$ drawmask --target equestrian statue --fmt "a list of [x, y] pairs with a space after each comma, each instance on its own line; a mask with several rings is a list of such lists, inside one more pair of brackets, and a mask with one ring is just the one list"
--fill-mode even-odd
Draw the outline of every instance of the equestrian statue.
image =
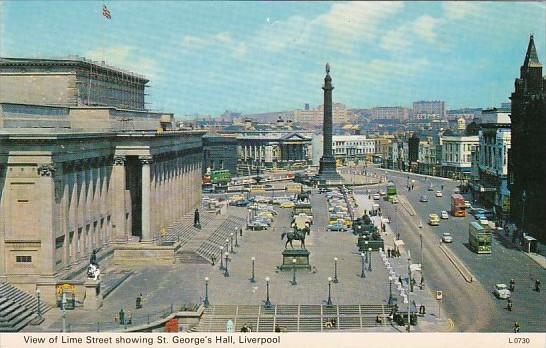
[[285, 248], [286, 250], [289, 243], [292, 249], [294, 248], [292, 242], [294, 240], [299, 240], [301, 244], [300, 247], [306, 250], [305, 245], [305, 234], [309, 235], [310, 233], [310, 228], [311, 227], [307, 226], [305, 228], [301, 229], [299, 229], [295, 227], [293, 232], [283, 232], [281, 235], [281, 239], [282, 241], [286, 235], [287, 239], [287, 240], [285, 244]]

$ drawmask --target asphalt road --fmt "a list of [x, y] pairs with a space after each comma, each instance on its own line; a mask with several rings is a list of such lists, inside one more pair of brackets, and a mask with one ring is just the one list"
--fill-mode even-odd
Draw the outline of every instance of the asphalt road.
[[[383, 213], [392, 218], [391, 225], [395, 231], [400, 232], [401, 236], [414, 255], [419, 258], [420, 244], [418, 222], [422, 221], [424, 265], [425, 278], [431, 287], [444, 291], [444, 307], [459, 331], [469, 331], [510, 332], [514, 322], [519, 321], [523, 332], [546, 332], [546, 297], [544, 292], [538, 293], [531, 290], [537, 277], [544, 283], [546, 272], [523, 253], [500, 240], [494, 235], [492, 254], [476, 254], [468, 248], [468, 223], [475, 220], [471, 215], [464, 218], [455, 218], [450, 215], [448, 220], [442, 220], [439, 226], [429, 226], [427, 222], [429, 213], [439, 213], [443, 210], [450, 211], [450, 195], [458, 182], [436, 178], [424, 178], [410, 174], [410, 180], [415, 179], [415, 189], [408, 192], [406, 186], [408, 173], [395, 173], [387, 171], [385, 176], [396, 184], [400, 195], [405, 195], [418, 215], [411, 218], [401, 206], [381, 201]], [[477, 279], [472, 283], [466, 282], [439, 248], [440, 236], [445, 232], [450, 232], [455, 240], [448, 246], [467, 267]], [[513, 297], [513, 312], [505, 310], [506, 302], [495, 298], [491, 293], [495, 283], [508, 283], [511, 278], [515, 279], [516, 287]], [[427, 191], [431, 181], [435, 190], [440, 190], [444, 184], [443, 197], [435, 197], [434, 191]], [[424, 194], [428, 195], [429, 201], [425, 203], [419, 202], [419, 197]], [[368, 170], [385, 175], [384, 170], [370, 169]]]

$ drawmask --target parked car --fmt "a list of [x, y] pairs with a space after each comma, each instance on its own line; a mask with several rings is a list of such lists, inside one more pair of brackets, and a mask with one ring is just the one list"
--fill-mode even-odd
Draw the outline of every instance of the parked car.
[[374, 194], [373, 197], [374, 200], [379, 200], [380, 199], [380, 195], [378, 194]]
[[435, 196], [438, 197], [443, 197], [443, 195], [442, 191], [436, 191]]
[[464, 203], [466, 208], [472, 208], [471, 203], [470, 202], [465, 200]]
[[330, 189], [326, 187], [323, 187], [319, 188], [319, 193], [322, 193], [331, 192], [331, 189]]
[[451, 243], [453, 242], [453, 238], [449, 232], [444, 232], [442, 235], [442, 241], [445, 243]]
[[249, 222], [248, 228], [252, 229], [253, 230], [260, 230], [267, 229], [268, 225], [266, 223], [256, 220]]
[[506, 284], [501, 284], [496, 284], [493, 292], [496, 297], [500, 299], [507, 299], [511, 297], [511, 293]]
[[295, 205], [294, 202], [288, 201], [281, 203], [280, 206], [282, 208], [294, 208]]
[[447, 211], [441, 211], [441, 215], [440, 213], [441, 219], [448, 219], [448, 215]]
[[429, 215], [429, 223], [431, 226], [435, 226], [439, 225], [440, 220], [437, 214], [432, 213], [432, 214]]
[[333, 231], [344, 231], [346, 230], [346, 226], [344, 224], [337, 222], [336, 223], [328, 225], [328, 230]]
[[381, 190], [379, 193], [380, 196], [385, 196], [386, 194], [386, 192]]
[[420, 202], [428, 202], [428, 197], [426, 195], [422, 195], [420, 198]]

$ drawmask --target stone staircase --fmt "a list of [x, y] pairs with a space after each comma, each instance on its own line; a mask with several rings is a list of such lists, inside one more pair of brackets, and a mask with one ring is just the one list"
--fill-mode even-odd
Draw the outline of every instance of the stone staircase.
[[[277, 324], [283, 331], [292, 332], [316, 332], [338, 330], [356, 331], [366, 328], [382, 326], [376, 322], [377, 315], [387, 315], [392, 311], [392, 306], [370, 304], [372, 305], [336, 305], [332, 306], [320, 305], [276, 305], [271, 308], [255, 305], [219, 305], [207, 307], [199, 323], [192, 331], [203, 332], [225, 332], [227, 320], [233, 320], [237, 333], [244, 324], [250, 325], [254, 332], [273, 332]], [[335, 326], [331, 328], [325, 328], [325, 322], [335, 318]]]
[[[19, 331], [31, 322], [37, 316], [37, 298], [29, 294], [24, 291], [14, 287], [7, 283], [0, 283], [0, 332], [15, 332]], [[40, 308], [42, 314], [48, 311], [50, 307], [42, 302], [41, 301]]]

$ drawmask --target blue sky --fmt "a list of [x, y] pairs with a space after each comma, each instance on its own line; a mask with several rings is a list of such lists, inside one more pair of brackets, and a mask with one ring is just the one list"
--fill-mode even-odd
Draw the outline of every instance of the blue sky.
[[534, 33], [540, 61], [545, 64], [546, 5], [538, 2], [385, 2], [332, 3], [328, 2], [188, 2], [105, 1], [113, 18], [107, 21], [102, 15], [102, 1], [0, 1], [0, 56], [17, 57], [54, 57], [80, 55], [143, 74], [151, 79], [148, 100], [152, 109], [173, 112], [179, 117], [196, 113], [217, 115], [227, 109], [247, 113], [288, 110], [303, 107], [305, 102], [315, 106], [322, 102], [322, 89], [325, 62], [330, 62], [334, 87], [334, 101], [344, 103], [349, 107], [367, 107], [393, 105], [410, 106], [414, 100], [446, 100], [448, 108], [493, 106], [508, 100], [525, 54], [530, 33]]

